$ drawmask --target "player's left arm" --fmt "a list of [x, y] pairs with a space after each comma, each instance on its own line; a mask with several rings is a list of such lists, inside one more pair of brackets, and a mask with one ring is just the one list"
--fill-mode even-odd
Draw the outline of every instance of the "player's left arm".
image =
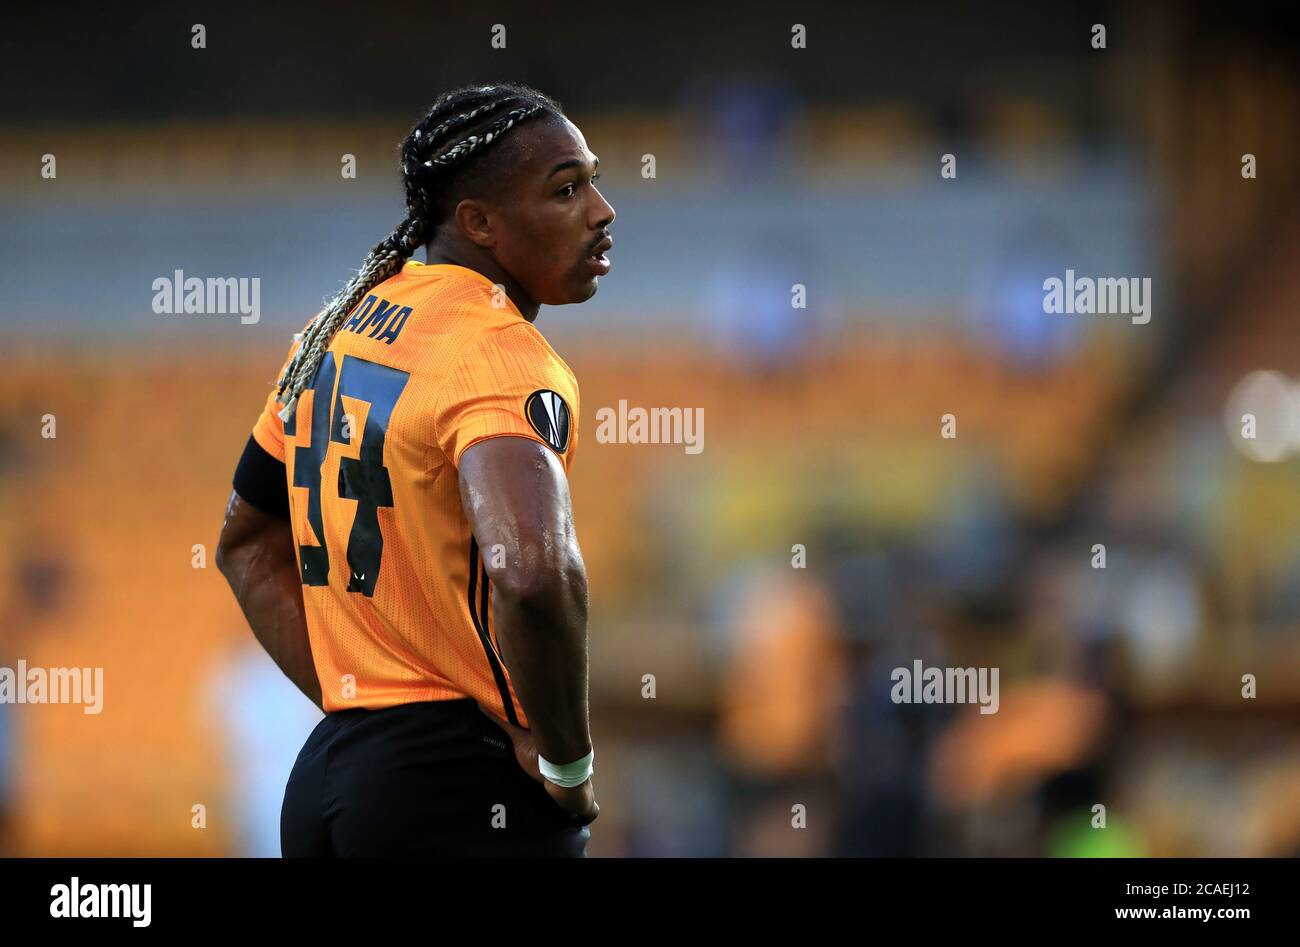
[[312, 656], [303, 603], [301, 575], [288, 514], [287, 485], [283, 465], [250, 438], [236, 475], [236, 489], [231, 493], [216, 553], [216, 563], [235, 595], [256, 638], [286, 676], [317, 706], [323, 709], [321, 687]]

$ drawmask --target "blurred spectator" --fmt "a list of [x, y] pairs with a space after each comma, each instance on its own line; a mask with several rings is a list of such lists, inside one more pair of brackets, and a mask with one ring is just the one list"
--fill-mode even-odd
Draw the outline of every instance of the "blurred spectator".
[[[732, 782], [732, 852], [747, 855], [800, 855], [826, 851], [835, 819], [831, 774], [832, 748], [840, 742], [837, 725], [844, 692], [844, 664], [837, 618], [827, 591], [815, 578], [777, 570], [755, 584], [738, 614], [732, 653], [724, 674], [719, 721], [719, 745]], [[794, 829], [795, 805], [802, 805], [807, 828]]]

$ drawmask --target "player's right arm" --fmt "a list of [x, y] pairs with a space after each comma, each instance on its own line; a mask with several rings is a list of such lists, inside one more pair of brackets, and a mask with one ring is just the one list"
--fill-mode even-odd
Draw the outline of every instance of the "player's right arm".
[[[588, 717], [587, 578], [573, 523], [571, 500], [564, 468], [550, 447], [526, 437], [499, 436], [473, 443], [460, 457], [459, 480], [462, 505], [480, 549], [503, 549], [504, 557], [484, 556], [484, 564], [495, 590], [494, 613], [502, 657], [531, 726], [531, 732], [503, 724], [514, 741], [522, 765], [540, 781], [535, 752], [557, 765], [583, 759], [592, 749]], [[565, 809], [589, 823], [599, 812], [590, 778], [578, 787], [567, 788], [542, 780], [549, 794]]]
[[[520, 765], [563, 807], [587, 823], [598, 813], [590, 778], [578, 787], [562, 787], [541, 777], [537, 755], [557, 767], [583, 760], [592, 750], [588, 719], [587, 589], [585, 569], [576, 539], [567, 476], [577, 442], [578, 395], [576, 379], [532, 325], [521, 320], [483, 332], [466, 345], [440, 382], [432, 419], [438, 446], [458, 473], [462, 508], [493, 590], [494, 626], [504, 664], [531, 729], [524, 730], [503, 719], [499, 707], [482, 708], [511, 736]], [[500, 323], [488, 313], [467, 313], [467, 318]]]

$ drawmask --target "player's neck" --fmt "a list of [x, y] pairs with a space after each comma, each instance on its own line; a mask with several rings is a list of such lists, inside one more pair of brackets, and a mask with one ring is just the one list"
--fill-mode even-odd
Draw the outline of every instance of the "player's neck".
[[516, 281], [506, 273], [493, 260], [471, 259], [459, 252], [431, 243], [426, 246], [426, 260], [429, 265], [448, 264], [461, 266], [482, 274], [494, 283], [504, 287], [505, 293], [528, 322], [535, 322], [540, 308], [539, 304], [530, 300]]

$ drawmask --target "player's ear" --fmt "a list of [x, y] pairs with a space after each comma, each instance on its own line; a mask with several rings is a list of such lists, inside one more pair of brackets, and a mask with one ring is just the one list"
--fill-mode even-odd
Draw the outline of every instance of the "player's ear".
[[454, 214], [457, 225], [463, 234], [476, 245], [487, 248], [495, 245], [496, 237], [484, 206], [477, 200], [467, 198], [460, 201], [455, 208]]

